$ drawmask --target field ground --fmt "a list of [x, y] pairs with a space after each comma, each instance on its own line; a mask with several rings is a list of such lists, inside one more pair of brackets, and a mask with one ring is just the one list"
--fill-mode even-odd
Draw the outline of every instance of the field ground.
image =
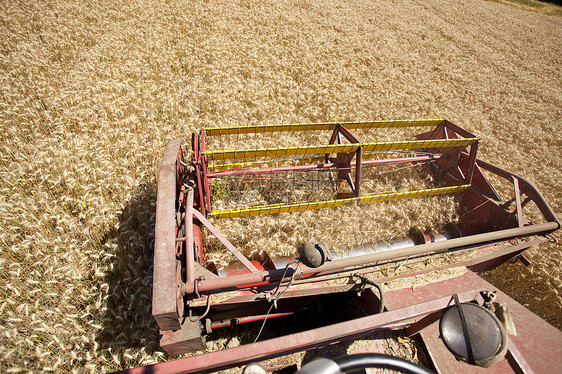
[[[362, 0], [286, 0], [264, 1], [135, 0], [121, 1], [3, 0], [0, 6], [0, 272], [4, 285], [0, 291], [0, 371], [105, 372], [169, 359], [158, 347], [157, 328], [150, 315], [151, 268], [157, 167], [169, 139], [188, 136], [203, 126], [221, 126], [239, 124], [426, 118], [445, 118], [481, 136], [481, 157], [534, 181], [558, 215], [562, 217], [562, 132], [562, 18], [483, 0], [372, 1]], [[560, 266], [562, 251], [560, 244], [547, 244], [528, 253], [533, 265], [524, 271], [517, 268], [499, 286], [522, 290], [518, 299], [558, 327], [562, 327]]]

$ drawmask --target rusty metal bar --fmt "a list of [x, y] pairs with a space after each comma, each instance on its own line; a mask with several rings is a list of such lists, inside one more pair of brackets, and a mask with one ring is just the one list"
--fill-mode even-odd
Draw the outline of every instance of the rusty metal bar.
[[338, 140], [338, 144], [341, 144], [341, 139], [339, 129], [340, 124], [335, 124], [331, 137], [329, 141], [329, 144], [335, 144], [336, 140]]
[[[386, 277], [378, 278], [378, 283], [383, 283], [405, 278], [413, 277], [437, 271], [459, 267], [465, 267], [470, 270], [475, 272], [479, 272], [491, 262], [498, 259], [503, 258], [505, 263], [505, 258], [512, 258], [531, 246], [540, 244], [547, 240], [543, 238], [536, 239], [514, 245], [508, 244], [493, 252], [473, 258], [461, 262], [431, 267], [427, 267], [423, 270], [402, 274]], [[313, 279], [309, 278], [293, 282], [293, 284], [298, 284], [307, 283], [307, 281], [313, 281]], [[326, 279], [325, 275], [329, 273], [322, 273], [317, 275], [324, 275], [321, 279]], [[367, 273], [370, 271], [364, 271], [360, 273]]]
[[208, 160], [205, 154], [206, 148], [205, 141], [205, 137], [204, 128], [200, 132], [200, 140], [201, 158], [202, 172], [203, 176], [202, 178], [204, 185], [205, 201], [207, 205], [206, 209], [208, 213], [212, 210], [211, 201], [211, 196], [208, 177]]
[[210, 329], [212, 330], [229, 326], [244, 324], [259, 321], [261, 321], [265, 319], [269, 320], [275, 318], [292, 315], [316, 309], [319, 307], [316, 305], [310, 305], [308, 306], [303, 306], [299, 308], [295, 309], [288, 310], [283, 312], [272, 313], [260, 315], [255, 315], [244, 317], [240, 317], [228, 319], [227, 320], [215, 321], [210, 322]]
[[[316, 164], [281, 167], [270, 168], [250, 169], [230, 170], [214, 172], [207, 173], [208, 178], [215, 178], [248, 175], [256, 175], [277, 173], [310, 170], [330, 168], [338, 167], [339, 163], [325, 163], [321, 164]], [[409, 157], [364, 161], [360, 162], [362, 167], [369, 167], [379, 165], [391, 165], [409, 162], [433, 161], [442, 158], [442, 154], [436, 154], [432, 155]], [[357, 166], [357, 162], [350, 162], [351, 167]]]
[[206, 205], [204, 199], [203, 187], [202, 166], [202, 156], [200, 146], [199, 137], [195, 131], [193, 134], [193, 141], [194, 149], [193, 147], [194, 154], [194, 158], [195, 169], [197, 180], [197, 186], [199, 194], [199, 201], [200, 209], [203, 214], [206, 214]]
[[180, 324], [176, 308], [176, 292], [177, 288], [176, 279], [176, 253], [175, 249], [176, 241], [176, 206], [175, 208], [177, 194], [176, 187], [176, 161], [182, 139], [175, 139], [169, 143], [160, 166], [158, 176], [157, 206], [156, 213], [154, 258], [153, 281], [152, 314], [161, 330], [176, 330], [180, 328]]
[[514, 188], [516, 207], [517, 220], [519, 227], [523, 227], [523, 220], [522, 209], [520, 192], [518, 179], [514, 177], [512, 177]]
[[[381, 328], [405, 321], [409, 321], [446, 308], [450, 304], [451, 296], [447, 296], [414, 305], [335, 324], [302, 332], [223, 350], [156, 364], [144, 367], [126, 370], [120, 373], [138, 374], [145, 373], [202, 373], [215, 371], [281, 356], [288, 354], [352, 339], [356, 339], [374, 332]], [[460, 302], [468, 302], [474, 300], [477, 295], [477, 289], [458, 294]]]
[[[499, 259], [512, 258], [529, 247], [545, 242], [547, 239], [543, 237], [514, 245], [508, 244], [493, 252], [461, 262], [431, 267], [427, 267], [422, 270], [393, 276], [378, 278], [378, 282], [381, 283], [392, 281], [399, 279], [421, 275], [436, 271], [439, 271], [456, 267], [464, 267], [475, 272], [480, 272], [483, 267], [485, 267], [494, 260]], [[308, 283], [314, 283], [322, 281], [345, 278], [355, 274], [366, 274], [378, 270], [374, 268], [370, 268], [362, 271], [356, 271], [352, 270], [335, 274], [333, 272], [319, 273], [312, 277], [294, 281], [293, 285]], [[470, 247], [465, 250], [473, 249]], [[423, 259], [418, 261], [424, 261]]]
[[460, 135], [466, 138], [471, 138], [476, 137], [475, 135], [460, 127], [456, 125], [445, 119], [443, 122], [444, 122], [444, 126], [445, 130], [447, 128], [453, 130], [455, 133]]
[[360, 195], [360, 184], [361, 180], [362, 162], [362, 147], [359, 147], [356, 154], [356, 163], [355, 188], [355, 194], [358, 198]]
[[[527, 248], [542, 243], [548, 239], [542, 238], [537, 239], [514, 245], [506, 245], [497, 251], [459, 263], [445, 265], [429, 268], [423, 270], [395, 276], [379, 278], [380, 283], [408, 277], [422, 275], [430, 272], [463, 266], [473, 271], [479, 272], [484, 267], [495, 260], [502, 258], [502, 263], [508, 261]], [[304, 274], [304, 278], [294, 281], [293, 284], [314, 283], [320, 281], [344, 278], [349, 276], [353, 273], [359, 273], [363, 274], [375, 271], [377, 270], [371, 267], [364, 270], [351, 269], [343, 270], [331, 270], [313, 274]], [[387, 260], [383, 260], [376, 262], [382, 264], [395, 260], [390, 258]], [[473, 247], [468, 247], [463, 250], [469, 250]], [[431, 252], [424, 254], [426, 255], [432, 254]]]
[[441, 318], [443, 312], [439, 311], [434, 313], [429, 314], [420, 320], [413, 324], [407, 327], [404, 332], [404, 335], [410, 337], [416, 334], [421, 330], [435, 322]]
[[[201, 214], [201, 213], [194, 209], [193, 214], [224, 246], [250, 271], [254, 273], [260, 272], [243, 254], [239, 252], [237, 248], [228, 241], [216, 227]], [[201, 290], [200, 286], [198, 289]]]
[[337, 153], [344, 153], [355, 152], [359, 145], [363, 147], [365, 152], [412, 151], [418, 151], [423, 150], [427, 151], [446, 148], [465, 148], [480, 140], [475, 136], [474, 138], [455, 139], [445, 140], [441, 139], [427, 140], [408, 140], [392, 142], [361, 143], [347, 144], [334, 144], [310, 146], [248, 149], [209, 151], [205, 153], [209, 161], [256, 158], [267, 157], [285, 157], [307, 155], [319, 155]]
[[352, 143], [360, 143], [360, 142], [354, 135], [350, 133], [348, 129], [346, 128], [341, 124], [339, 124], [338, 127], [339, 132], [347, 139]]
[[189, 187], [188, 190], [186, 203], [185, 216], [186, 240], [186, 255], [186, 270], [187, 276], [186, 283], [189, 287], [193, 288], [195, 283], [195, 265], [194, 267], [195, 259], [194, 246], [193, 223], [193, 213], [194, 192], [193, 188]]
[[[541, 224], [474, 235], [410, 247], [406, 248], [343, 259], [328, 262], [317, 268], [310, 268], [302, 264], [299, 266], [300, 271], [295, 275], [295, 279], [300, 279], [306, 276], [330, 272], [343, 271], [347, 269], [364, 267], [378, 262], [424, 255], [441, 252], [454, 248], [464, 247], [487, 242], [493, 242], [536, 234], [550, 232], [556, 230], [559, 226], [557, 222], [549, 222]], [[231, 276], [200, 281], [197, 288], [201, 291], [211, 291], [218, 292], [222, 290], [238, 286], [266, 281], [272, 281], [279, 280], [283, 274], [283, 269], [264, 271], [247, 274]]]
[[470, 152], [468, 160], [468, 164], [465, 177], [465, 183], [470, 184], [472, 183], [473, 173], [474, 175], [474, 169], [476, 165], [476, 161], [478, 146], [478, 142], [476, 142], [471, 145]]
[[515, 258], [526, 249], [544, 242], [548, 239], [542, 237], [536, 239], [514, 245], [507, 246], [492, 253], [462, 262], [457, 265], [464, 266], [473, 271], [478, 272], [485, 271], [494, 267], [490, 265], [498, 262], [503, 263]]
[[477, 159], [476, 162], [478, 166], [495, 174], [506, 179], [511, 182], [513, 177], [517, 179], [525, 194], [533, 200], [547, 221], [551, 222], [555, 222], [559, 225], [551, 231], [558, 229], [561, 226], [558, 218], [548, 203], [535, 186], [531, 182], [524, 178], [483, 160]]
[[[207, 165], [207, 169], [213, 172], [232, 170], [236, 170], [256, 168], [271, 164], [281, 165], [289, 163], [295, 160], [299, 162], [299, 165], [305, 165], [304, 161], [308, 160], [315, 165], [330, 162], [326, 160], [326, 155], [319, 156], [317, 155], [313, 156], [300, 157], [296, 159], [292, 158], [264, 161], [234, 163], [214, 164]], [[392, 153], [392, 151], [387, 152], [364, 152], [363, 159], [378, 159], [381, 153]], [[428, 156], [438, 156], [443, 157], [438, 153], [432, 153]]]

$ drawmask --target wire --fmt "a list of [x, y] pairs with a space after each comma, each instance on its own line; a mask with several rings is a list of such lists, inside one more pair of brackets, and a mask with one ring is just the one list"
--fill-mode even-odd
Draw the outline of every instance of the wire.
[[[298, 267], [300, 264], [300, 260], [297, 259], [287, 264], [283, 274], [275, 291], [271, 295], [269, 299], [271, 302], [271, 306], [267, 312], [260, 329], [254, 341], [254, 344], [258, 340], [262, 332], [267, 320], [270, 313], [274, 306], [277, 307], [277, 302], [280, 298], [284, 292], [286, 292], [292, 283], [297, 272]], [[291, 277], [287, 285], [283, 291], [279, 292], [281, 285], [289, 267], [295, 263], [298, 264]]]
[[210, 304], [211, 299], [211, 295], [208, 295], [207, 298], [206, 309], [203, 314], [199, 316], [194, 319], [192, 319], [192, 311], [190, 307], [189, 309], [189, 321], [193, 323], [202, 320], [208, 313], [209, 312], [211, 303]]
[[380, 304], [379, 313], [382, 313], [384, 310], [384, 299], [383, 292], [381, 286], [377, 283], [368, 279], [367, 277], [361, 275], [356, 273], [352, 275], [358, 278], [363, 282], [361, 283], [368, 284], [374, 286], [378, 290], [380, 297]]
[[272, 303], [268, 311], [267, 310], [266, 316], [264, 319], [260, 329], [253, 343], [257, 342], [262, 332], [268, 317], [274, 305], [273, 303]]

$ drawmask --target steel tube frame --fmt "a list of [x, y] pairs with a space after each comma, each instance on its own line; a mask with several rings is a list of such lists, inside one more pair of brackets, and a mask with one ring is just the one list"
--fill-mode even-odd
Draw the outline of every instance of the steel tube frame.
[[193, 162], [196, 170], [197, 186], [199, 194], [199, 208], [203, 214], [207, 213], [206, 209], [206, 205], [204, 197], [204, 187], [202, 165], [203, 161], [200, 145], [200, 136], [197, 135], [197, 133], [194, 133], [192, 139], [192, 145], [194, 153]]
[[558, 229], [560, 226], [560, 222], [553, 210], [545, 199], [535, 186], [531, 182], [524, 178], [483, 160], [477, 158], [476, 162], [478, 166], [499, 176], [509, 181], [513, 182], [512, 178], [516, 178], [519, 182], [519, 187], [520, 191], [525, 193], [537, 206], [546, 220], [558, 223]]
[[205, 154], [209, 161], [216, 161], [268, 157], [282, 157], [308, 155], [319, 155], [356, 152], [358, 146], [362, 146], [365, 152], [411, 151], [445, 149], [464, 149], [478, 141], [480, 139], [476, 137], [474, 138], [451, 139], [411, 140], [406, 140], [394, 142], [384, 142], [322, 145], [295, 147], [265, 148], [234, 150], [208, 151]]
[[[301, 263], [296, 271], [295, 279], [300, 279], [307, 276], [323, 274], [330, 272], [344, 271], [350, 268], [357, 268], [364, 267], [377, 262], [424, 255], [482, 243], [499, 241], [536, 234], [552, 232], [560, 227], [559, 222], [549, 222], [543, 224], [533, 225], [520, 228], [516, 228], [452, 239], [445, 241], [419, 245], [407, 248], [355, 257], [328, 262], [317, 268], [309, 268]], [[283, 274], [283, 269], [264, 271], [221, 278], [203, 279], [198, 281], [197, 290], [208, 292], [212, 291], [219, 292], [230, 288], [267, 281], [279, 280]]]
[[[314, 164], [271, 168], [249, 169], [212, 172], [208, 173], [207, 178], [215, 178], [248, 175], [256, 175], [277, 173], [297, 171], [304, 171], [309, 170], [331, 168], [338, 167], [339, 163], [332, 163]], [[358, 162], [362, 167], [366, 167], [380, 165], [392, 165], [401, 163], [412, 162], [431, 161], [440, 159], [443, 155], [439, 154], [435, 154], [433, 155], [398, 158], [378, 160], [370, 160]], [[358, 163], [356, 162], [351, 162], [350, 167], [356, 167]]]
[[203, 180], [204, 186], [203, 190], [205, 194], [205, 198], [206, 210], [208, 212], [212, 211], [209, 181], [208, 178], [208, 160], [205, 154], [206, 149], [205, 140], [205, 136], [204, 129], [201, 129], [199, 137], [200, 139], [200, 155], [201, 155]]
[[233, 245], [223, 236], [221, 232], [212, 225], [199, 211], [193, 210], [192, 212], [195, 218], [196, 218], [227, 248], [247, 269], [253, 273], [258, 272], [258, 270], [243, 254], [239, 252], [237, 248]]
[[[421, 275], [436, 271], [458, 267], [466, 267], [470, 270], [477, 272], [484, 268], [487, 268], [490, 263], [506, 258], [512, 259], [518, 256], [521, 252], [530, 247], [549, 240], [545, 238], [538, 238], [533, 240], [528, 241], [515, 245], [507, 244], [499, 249], [490, 253], [461, 262], [431, 267], [428, 267], [423, 270], [386, 277], [378, 278], [378, 282], [382, 283], [404, 278]], [[296, 285], [308, 283], [315, 283], [324, 281], [349, 277], [355, 274], [359, 274], [363, 275], [375, 271], [373, 268], [368, 270], [358, 271], [350, 270], [336, 274], [327, 272], [316, 274], [317, 277], [312, 277], [294, 281], [292, 284]], [[489, 247], [488, 244], [483, 247]]]
[[[521, 177], [479, 159], [473, 161], [480, 167], [509, 180], [516, 177], [522, 189], [535, 203], [543, 215], [550, 222], [542, 224], [503, 230], [454, 239], [443, 242], [426, 244], [400, 250], [383, 253], [379, 253], [353, 258], [338, 260], [324, 264], [321, 268], [311, 269], [301, 264], [301, 272], [295, 276], [303, 277], [321, 273], [341, 271], [349, 267], [364, 266], [375, 262], [392, 260], [406, 257], [422, 255], [486, 242], [506, 240], [514, 237], [548, 233], [560, 228], [560, 222], [548, 204], [537, 189], [528, 181]], [[202, 279], [198, 281], [197, 287], [198, 291], [214, 291], [219, 292], [223, 289], [241, 286], [258, 282], [279, 280], [283, 271], [274, 270], [272, 271], [262, 271], [222, 278]], [[445, 126], [463, 136], [474, 136], [474, 135], [446, 121]], [[266, 173], [277, 168], [255, 170], [256, 173]], [[188, 284], [186, 290], [194, 289], [195, 285]], [[318, 168], [318, 164], [304, 167]], [[477, 149], [471, 150], [470, 155], [474, 155]], [[335, 129], [334, 134], [340, 132]], [[326, 167], [331, 164], [322, 164]], [[232, 174], [239, 171], [231, 171]], [[197, 153], [201, 152], [200, 148]]]
[[193, 223], [193, 212], [194, 192], [193, 188], [189, 187], [187, 195], [185, 215], [185, 222], [186, 234], [185, 232], [186, 241], [185, 245], [186, 251], [186, 266], [187, 284], [195, 284], [195, 255], [194, 246]]
[[260, 315], [251, 316], [247, 317], [241, 317], [218, 321], [211, 322], [209, 328], [213, 330], [220, 328], [236, 325], [244, 324], [259, 321], [265, 320], [265, 319], [269, 320], [275, 318], [292, 315], [314, 309], [318, 306], [306, 306], [299, 309], [290, 310], [285, 312], [272, 313]]

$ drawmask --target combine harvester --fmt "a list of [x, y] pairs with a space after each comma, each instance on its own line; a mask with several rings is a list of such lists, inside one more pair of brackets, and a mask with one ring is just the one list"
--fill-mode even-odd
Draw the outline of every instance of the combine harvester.
[[[424, 120], [245, 126], [203, 129], [193, 135], [190, 156], [185, 160], [180, 139], [169, 142], [159, 173], [156, 224], [152, 312], [161, 332], [160, 346], [172, 356], [204, 349], [201, 336], [216, 329], [290, 315], [320, 313], [350, 302], [363, 316], [352, 315], [325, 326], [223, 350], [134, 369], [128, 372], [211, 372], [258, 362], [270, 371], [272, 358], [360, 338], [377, 332], [393, 330], [418, 341], [425, 351], [432, 372], [544, 373], [562, 370], [562, 333], [476, 275], [507, 262], [521, 259], [525, 250], [550, 239], [550, 233], [560, 228], [560, 222], [539, 191], [525, 179], [477, 158], [478, 137], [446, 120]], [[273, 258], [263, 251], [248, 259], [214, 226], [218, 219], [255, 216], [422, 197], [454, 193], [458, 220], [444, 224], [440, 233], [411, 229], [405, 238], [365, 245], [345, 252], [331, 250], [323, 243], [308, 241], [291, 257]], [[246, 178], [275, 180], [278, 184], [292, 179], [288, 176], [317, 175], [321, 172], [329, 189], [328, 198], [296, 202], [270, 201], [260, 205], [212, 209], [218, 199], [211, 193], [213, 181]], [[370, 366], [398, 368], [407, 372], [424, 372], [421, 368], [399, 359], [378, 355], [374, 346], [371, 353], [332, 360], [314, 361], [302, 368], [298, 362], [284, 369], [332, 373]], [[421, 178], [433, 181], [434, 186], [408, 191], [369, 191], [366, 177], [374, 171], [415, 166]], [[382, 284], [452, 269], [458, 270], [454, 275], [415, 287], [407, 286], [383, 290]], [[203, 235], [213, 235], [231, 253], [231, 265], [219, 267], [209, 259]], [[285, 141], [293, 139], [325, 139], [324, 144], [270, 148], [250, 147], [268, 136]], [[389, 263], [430, 264], [409, 272], [382, 277], [378, 270]], [[358, 134], [377, 140], [380, 134], [409, 131], [419, 134], [402, 141], [363, 141]], [[252, 149], [210, 150], [207, 145], [219, 143], [213, 139], [241, 141]], [[503, 200], [488, 178], [502, 182], [513, 197]], [[433, 256], [450, 257], [450, 262], [431, 265]], [[533, 209], [542, 222], [531, 222], [525, 214]]]

